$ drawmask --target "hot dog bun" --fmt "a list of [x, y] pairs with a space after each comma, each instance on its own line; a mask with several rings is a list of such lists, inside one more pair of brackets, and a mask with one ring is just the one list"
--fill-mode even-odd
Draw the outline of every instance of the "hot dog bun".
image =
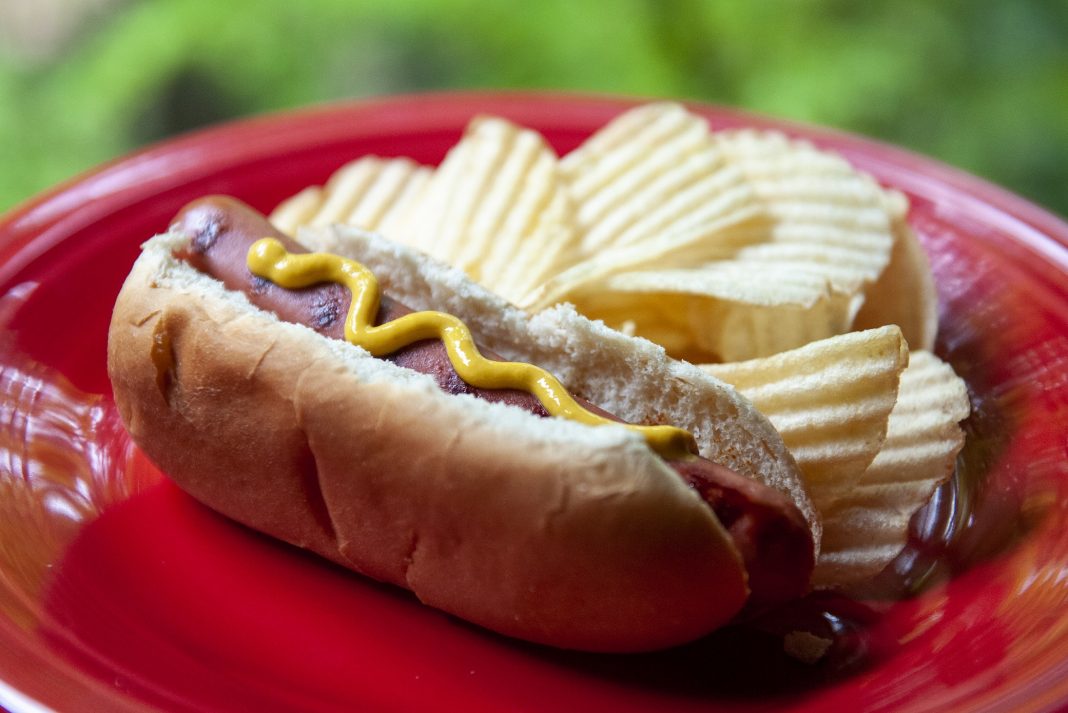
[[[619, 427], [594, 428], [439, 391], [430, 378], [370, 357], [365, 351], [280, 320], [172, 256], [189, 238], [173, 230], [148, 242], [118, 297], [109, 335], [109, 370], [119, 411], [138, 445], [187, 492], [223, 514], [374, 578], [409, 588], [423, 602], [507, 635], [568, 648], [617, 652], [658, 648], [691, 640], [729, 621], [746, 602], [746, 574], [738, 551], [712, 511], [636, 435]], [[771, 425], [733, 390], [689, 365], [669, 360], [657, 346], [620, 335], [561, 306], [530, 318], [451, 270], [398, 246], [352, 229], [336, 228], [300, 236], [309, 244], [358, 258], [375, 272], [384, 289], [411, 305], [460, 315], [483, 344], [511, 359], [533, 362], [550, 370], [575, 392], [633, 422], [670, 422], [693, 431], [703, 455], [791, 495], [818, 535], [818, 524], [791, 458]]]

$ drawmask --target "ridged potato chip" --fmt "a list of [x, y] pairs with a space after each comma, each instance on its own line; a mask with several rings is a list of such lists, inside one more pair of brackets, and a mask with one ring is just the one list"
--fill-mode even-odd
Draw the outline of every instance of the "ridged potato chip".
[[951, 475], [965, 436], [958, 423], [969, 416], [970, 407], [966, 386], [949, 365], [927, 351], [916, 351], [911, 354], [909, 366], [902, 375], [897, 403], [890, 415], [886, 441], [879, 453], [855, 486], [823, 515], [824, 535], [821, 553], [814, 576], [814, 584], [825, 587], [850, 584], [876, 574], [894, 559], [906, 543], [910, 519], [930, 498], [935, 489]]
[[336, 171], [322, 188], [310, 187], [281, 203], [270, 215], [271, 222], [282, 231], [293, 235], [302, 226], [324, 226], [336, 223], [342, 223], [385, 234], [393, 234], [415, 209], [434, 170], [406, 158], [386, 159], [370, 156], [349, 163]]
[[578, 245], [574, 256], [580, 260], [541, 286], [526, 307], [536, 310], [564, 301], [575, 301], [575, 294], [601, 289], [606, 278], [637, 269], [688, 267], [715, 259], [729, 258], [742, 246], [759, 239], [766, 229], [766, 218], [740, 171], [727, 164], [722, 151], [716, 147], [707, 122], [676, 104], [650, 104], [622, 114], [561, 160], [561, 170], [577, 207]]
[[682, 251], [701, 260], [730, 255], [732, 244], [747, 242], [755, 237], [749, 222], [761, 217], [752, 189], [739, 170], [729, 165], [722, 150], [715, 144], [707, 121], [685, 110], [680, 104], [649, 104], [625, 113], [602, 128], [561, 161], [561, 169], [577, 207], [581, 257], [599, 255], [604, 249], [643, 248], [647, 267], [656, 266], [659, 255]]
[[893, 241], [889, 216], [882, 191], [871, 178], [858, 172], [839, 156], [818, 150], [806, 142], [791, 140], [776, 131], [735, 130], [715, 133], [716, 140], [731, 162], [744, 173], [773, 219], [769, 239], [744, 250], [735, 258], [746, 262], [791, 264], [794, 269], [827, 276], [832, 289], [853, 293], [876, 279], [888, 263]]
[[399, 240], [466, 271], [472, 278], [516, 303], [523, 303], [526, 294], [561, 269], [562, 262], [569, 256], [575, 237], [573, 204], [560, 174], [557, 157], [540, 135], [501, 119], [484, 117], [473, 120], [463, 138], [448, 154], [429, 181], [417, 211], [398, 233]]
[[817, 511], [824, 517], [856, 484], [875, 459], [886, 439], [888, 420], [898, 398], [899, 380], [910, 358], [899, 328], [889, 326], [867, 331], [844, 334], [769, 357], [739, 363], [703, 365], [704, 371], [734, 386], [772, 422], [796, 460]]
[[638, 271], [617, 275], [592, 288], [571, 294], [569, 298], [583, 314], [591, 315], [618, 329], [627, 324], [627, 331], [660, 344], [673, 356], [697, 363], [713, 361], [740, 361], [783, 351], [848, 331], [852, 320], [852, 296], [828, 290], [825, 281], [787, 269], [768, 269], [760, 283], [753, 280], [750, 271], [735, 262], [723, 262], [692, 270]]
[[907, 201], [902, 194], [887, 191], [895, 240], [888, 265], [876, 282], [865, 289], [865, 299], [854, 321], [854, 329], [866, 329], [885, 324], [898, 324], [912, 349], [929, 350], [933, 348], [938, 326], [937, 293], [927, 257], [915, 234], [906, 222]]

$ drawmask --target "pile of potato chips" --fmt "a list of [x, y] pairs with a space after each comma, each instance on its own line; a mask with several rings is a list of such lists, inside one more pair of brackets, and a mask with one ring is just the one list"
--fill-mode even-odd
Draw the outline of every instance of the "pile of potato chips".
[[707, 373], [733, 385], [776, 425], [797, 461], [823, 523], [824, 533], [814, 583], [818, 586], [842, 586], [873, 575], [887, 565], [905, 545], [909, 519], [951, 473], [964, 438], [958, 424], [970, 413], [966, 388], [950, 367], [930, 353], [937, 329], [936, 294], [926, 256], [907, 223], [907, 200], [852, 168], [843, 158], [775, 132], [751, 130], [713, 131], [705, 119], [674, 103], [641, 105], [615, 119], [562, 158], [535, 132], [498, 118], [478, 117], [437, 168], [400, 158], [363, 157], [339, 169], [323, 187], [310, 187], [282, 203], [270, 217], [279, 229], [295, 234], [299, 227], [344, 223], [380, 233], [459, 267], [481, 283], [531, 312], [567, 300], [589, 317], [661, 344], [673, 356], [701, 364]]

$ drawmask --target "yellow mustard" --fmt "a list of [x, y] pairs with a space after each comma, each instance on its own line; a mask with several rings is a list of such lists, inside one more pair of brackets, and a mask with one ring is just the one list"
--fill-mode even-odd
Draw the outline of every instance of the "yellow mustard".
[[345, 326], [345, 339], [377, 357], [385, 356], [419, 340], [438, 339], [443, 342], [454, 370], [467, 384], [484, 389], [522, 389], [534, 395], [551, 415], [574, 420], [589, 425], [610, 425], [626, 427], [642, 434], [651, 448], [666, 459], [677, 460], [691, 457], [697, 450], [690, 432], [671, 426], [640, 426], [616, 422], [593, 413], [579, 405], [556, 378], [543, 369], [528, 363], [493, 361], [481, 355], [467, 326], [456, 316], [436, 311], [414, 312], [378, 326], [373, 326], [381, 301], [377, 280], [369, 269], [356, 261], [325, 253], [290, 254], [275, 238], [264, 238], [251, 245], [247, 257], [247, 265], [252, 273], [288, 289], [297, 289], [324, 282], [336, 282], [348, 288], [352, 296]]

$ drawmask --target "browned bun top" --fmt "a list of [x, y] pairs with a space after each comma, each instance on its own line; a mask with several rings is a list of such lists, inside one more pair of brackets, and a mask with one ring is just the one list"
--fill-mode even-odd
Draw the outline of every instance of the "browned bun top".
[[617, 651], [657, 648], [690, 640], [728, 621], [744, 603], [747, 588], [738, 553], [710, 509], [633, 433], [618, 427], [593, 428], [437, 390], [430, 378], [369, 357], [363, 350], [318, 335], [304, 327], [283, 323], [171, 256], [185, 239], [172, 233], [150, 240], [119, 295], [110, 329], [109, 369], [119, 410], [136, 442], [184, 489], [209, 506], [237, 520], [378, 579], [410, 588], [422, 601], [508, 635], [570, 648]]

